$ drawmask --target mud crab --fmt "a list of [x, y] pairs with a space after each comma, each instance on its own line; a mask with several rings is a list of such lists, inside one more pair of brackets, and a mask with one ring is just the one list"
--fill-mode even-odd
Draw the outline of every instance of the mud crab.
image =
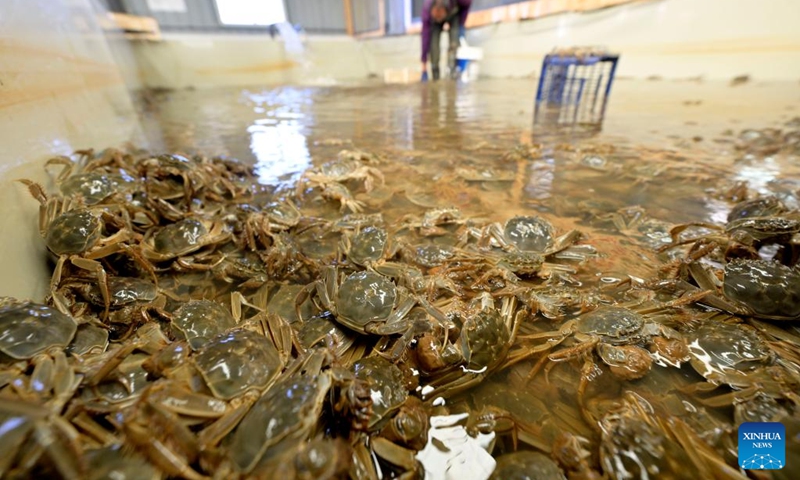
[[[689, 358], [689, 353], [682, 335], [673, 329], [656, 322], [647, 321], [643, 315], [627, 308], [616, 306], [602, 306], [573, 320], [568, 321], [557, 331], [528, 335], [519, 338], [530, 339], [548, 338], [547, 342], [532, 349], [538, 352], [547, 352], [568, 338], [574, 337], [578, 344], [554, 352], [544, 356], [537, 362], [529, 374], [529, 378], [535, 376], [539, 370], [550, 362], [560, 362], [583, 357], [584, 363], [581, 373], [581, 380], [577, 392], [579, 404], [588, 423], [594, 425], [594, 420], [585, 408], [584, 395], [590, 382], [600, 372], [590, 353], [596, 352], [601, 361], [606, 365], [614, 376], [623, 380], [634, 380], [644, 377], [651, 369], [654, 357], [671, 365], [678, 365]], [[649, 345], [654, 354], [639, 345]], [[664, 341], [655, 341], [660, 337]]]
[[544, 480], [566, 480], [564, 473], [555, 462], [541, 453], [529, 451], [521, 451], [505, 454], [497, 458], [497, 464], [489, 480], [500, 480], [514, 478], [534, 478]]
[[311, 292], [315, 292], [323, 308], [333, 313], [337, 322], [359, 333], [366, 334], [389, 335], [403, 332], [408, 329], [404, 318], [417, 301], [403, 289], [396, 286], [393, 281], [377, 273], [368, 271], [355, 272], [340, 280], [338, 270], [334, 267], [327, 267], [324, 272], [324, 277], [306, 286], [298, 295], [296, 301], [299, 316], [299, 308], [306, 300]]
[[393, 247], [388, 233], [385, 228], [378, 226], [367, 226], [351, 236], [345, 235], [342, 238], [342, 249], [350, 260], [355, 264], [364, 267], [373, 265], [393, 256], [397, 249]]
[[52, 348], [63, 349], [72, 341], [77, 329], [77, 324], [72, 318], [51, 307], [14, 299], [9, 297], [0, 298], [0, 351], [11, 358], [20, 359], [29, 359]]
[[276, 378], [283, 368], [277, 349], [271, 341], [262, 335], [244, 329], [234, 329], [210, 340], [193, 357], [194, 364], [215, 396], [227, 400], [238, 396], [249, 390], [263, 390]]
[[223, 223], [195, 218], [188, 218], [175, 223], [165, 226], [152, 236], [146, 237], [143, 241], [142, 249], [144, 257], [150, 260], [158, 262], [174, 259], [189, 254], [207, 246], [222, 243], [230, 238], [230, 234]]
[[[337, 160], [325, 163], [318, 167], [306, 171], [298, 182], [299, 190], [303, 184], [307, 182], [312, 188], [317, 186], [324, 187], [333, 183], [343, 183], [352, 180], [362, 182], [367, 193], [372, 190], [376, 182], [382, 185], [384, 181], [383, 173], [379, 169], [366, 165], [358, 159], [349, 158], [345, 156]], [[297, 193], [302, 193], [301, 189]]]
[[697, 283], [697, 287], [686, 281], [678, 281], [677, 286], [689, 292], [675, 303], [680, 304], [698, 302], [736, 315], [749, 316], [772, 320], [795, 320], [800, 318], [800, 271], [797, 267], [791, 268], [776, 261], [737, 259], [726, 264], [721, 271], [714, 273], [698, 262], [693, 262], [688, 265], [689, 278]]
[[301, 364], [288, 369], [286, 374], [255, 402], [230, 436], [227, 446], [228, 456], [237, 470], [245, 474], [253, 470], [263, 458], [268, 450], [280, 445], [292, 445], [297, 440], [306, 440], [315, 430], [319, 422], [325, 400], [330, 397], [337, 378], [332, 369], [323, 369], [326, 355], [318, 350], [307, 354], [305, 358], [295, 360]]
[[[422, 398], [426, 401], [444, 394], [453, 395], [477, 385], [507, 361], [511, 357], [516, 357], [520, 352], [508, 353], [514, 343], [517, 331], [526, 314], [526, 310], [517, 310], [517, 300], [514, 296], [503, 297], [500, 309], [496, 308], [494, 299], [488, 292], [482, 292], [473, 301], [468, 309], [455, 347], [460, 351], [460, 369], [444, 373], [433, 378], [428, 385], [422, 388]], [[443, 365], [452, 364], [444, 360]]]
[[464, 216], [460, 209], [453, 207], [444, 207], [440, 208], [430, 208], [425, 211], [421, 218], [410, 214], [402, 218], [399, 223], [404, 228], [416, 230], [423, 236], [441, 236], [449, 233], [447, 227], [468, 224], [471, 220]]
[[226, 310], [221, 304], [210, 300], [192, 300], [180, 306], [174, 313], [170, 315], [173, 332], [180, 338], [185, 338], [193, 350], [197, 350], [207, 343], [214, 337], [235, 326], [236, 322], [230, 311]]
[[[755, 217], [738, 215], [723, 226], [699, 222], [684, 224], [673, 227], [670, 231], [672, 242], [659, 248], [661, 253], [679, 246], [692, 244], [686, 256], [690, 260], [699, 258], [717, 250], [721, 251], [723, 260], [739, 258], [758, 259], [763, 252], [762, 248], [769, 245], [778, 245], [783, 251], [776, 252], [776, 258], [781, 254], [789, 259], [787, 263], [792, 264], [796, 261], [792, 249], [797, 247], [796, 236], [800, 231], [800, 220], [786, 216], [769, 216]], [[699, 227], [710, 233], [703, 233], [687, 239], [681, 237], [688, 228]]]
[[701, 439], [683, 422], [676, 418], [660, 419], [661, 415], [657, 415], [653, 406], [644, 398], [632, 392], [627, 392], [621, 403], [603, 415], [599, 422], [602, 435], [600, 446], [600, 460], [604, 470], [614, 479], [647, 478], [656, 475], [660, 478], [683, 478], [688, 468], [692, 469], [694, 475], [705, 478], [721, 477], [743, 479], [747, 477], [730, 468], [721, 456]]
[[405, 384], [403, 372], [395, 365], [380, 356], [369, 356], [354, 363], [352, 368], [356, 378], [365, 382], [368, 386], [372, 400], [372, 406], [368, 423], [367, 430], [373, 431], [382, 428], [391, 417], [397, 409], [401, 407], [408, 397], [408, 391]]

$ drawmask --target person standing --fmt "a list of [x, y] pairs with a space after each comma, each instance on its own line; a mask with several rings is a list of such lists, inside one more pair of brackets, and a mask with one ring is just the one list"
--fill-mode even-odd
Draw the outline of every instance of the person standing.
[[449, 29], [448, 65], [451, 76], [456, 74], [456, 51], [458, 47], [460, 38], [464, 36], [464, 27], [471, 4], [471, 0], [424, 0], [422, 14], [422, 53], [421, 57], [422, 67], [422, 79], [426, 81], [428, 77], [427, 64], [428, 57], [430, 54], [431, 72], [433, 80], [438, 80], [440, 76], [440, 39], [446, 23]]

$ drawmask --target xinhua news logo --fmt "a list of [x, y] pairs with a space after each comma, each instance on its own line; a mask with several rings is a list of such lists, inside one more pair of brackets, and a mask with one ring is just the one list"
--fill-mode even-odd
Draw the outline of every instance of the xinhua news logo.
[[744, 469], [758, 470], [771, 469], [782, 469], [785, 465], [785, 426], [778, 422], [747, 422], [740, 425], [738, 431], [739, 438], [738, 445], [738, 454], [739, 466]]

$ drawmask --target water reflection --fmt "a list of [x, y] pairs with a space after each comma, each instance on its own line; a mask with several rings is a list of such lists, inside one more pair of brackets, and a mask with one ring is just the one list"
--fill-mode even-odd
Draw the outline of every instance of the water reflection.
[[250, 147], [256, 159], [256, 169], [260, 184], [285, 185], [295, 180], [298, 174], [310, 166], [310, 155], [306, 143], [306, 137], [301, 133], [302, 125], [295, 121], [285, 121], [272, 126], [254, 125], [248, 128], [251, 138]]

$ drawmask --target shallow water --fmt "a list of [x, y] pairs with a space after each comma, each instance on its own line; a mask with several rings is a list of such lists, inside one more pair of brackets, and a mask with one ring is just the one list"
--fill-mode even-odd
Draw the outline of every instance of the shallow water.
[[[255, 163], [262, 183], [287, 189], [305, 169], [333, 159], [340, 150], [354, 148], [378, 154], [388, 162], [381, 168], [388, 173], [386, 188], [358, 197], [377, 209], [405, 214], [424, 211], [396, 192], [405, 192], [430, 207], [458, 207], [467, 215], [501, 221], [526, 212], [542, 212], [563, 231], [581, 223], [585, 234], [611, 258], [599, 263], [602, 269], [612, 270], [624, 263], [632, 276], [647, 274], [652, 248], [667, 240], [658, 222], [673, 224], [692, 221], [723, 222], [731, 205], [720, 198], [726, 189], [743, 180], [757, 192], [781, 191], [790, 207], [795, 207], [799, 165], [792, 156], [748, 156], [735, 148], [741, 129], [779, 128], [800, 113], [800, 85], [793, 83], [749, 83], [733, 86], [721, 82], [616, 80], [604, 121], [593, 129], [553, 128], [533, 123], [536, 80], [518, 80], [486, 80], [468, 84], [363, 85], [355, 87], [263, 87], [147, 92], [142, 97], [142, 115], [149, 140], [155, 149], [228, 156]], [[617, 230], [609, 216], [631, 206], [644, 210], [626, 214], [652, 220], [652, 225], [638, 237], [645, 250], [606, 236], [605, 232]], [[504, 181], [473, 181], [458, 175], [458, 168], [504, 176]], [[608, 227], [595, 232], [585, 229], [590, 226]]]
[[[600, 255], [583, 263], [574, 279], [583, 287], [654, 278], [664, 262], [655, 249], [670, 242], [669, 229], [676, 224], [690, 222], [725, 223], [728, 212], [743, 190], [735, 188], [745, 181], [750, 195], [776, 193], [790, 208], [797, 208], [800, 191], [800, 152], [776, 152], [745, 145], [756, 134], [741, 134], [744, 129], [785, 128], [800, 110], [800, 85], [748, 83], [741, 85], [696, 81], [636, 81], [621, 79], [615, 83], [605, 121], [594, 130], [554, 128], [533, 123], [535, 81], [527, 79], [394, 86], [372, 85], [326, 88], [291, 87], [148, 92], [142, 95], [142, 115], [150, 142], [156, 150], [229, 156], [255, 163], [261, 183], [287, 192], [305, 169], [333, 159], [342, 149], [357, 149], [379, 155], [386, 183], [369, 193], [357, 188], [355, 197], [366, 205], [366, 213], [381, 211], [389, 224], [408, 214], [420, 215], [428, 208], [457, 206], [465, 216], [501, 222], [519, 214], [540, 214], [552, 222], [559, 234], [575, 228], [583, 233], [581, 243], [592, 245]], [[528, 377], [534, 362], [524, 361], [490, 379], [463, 401], [475, 408], [491, 405], [511, 411], [515, 418], [538, 425], [537, 438], [549, 445], [562, 430], [597, 440], [602, 436], [581, 418], [577, 392], [581, 374], [581, 361], [547, 368], [547, 376]], [[710, 408], [687, 413], [681, 391], [704, 379], [685, 364], [681, 369], [656, 366], [644, 379], [629, 383], [606, 374], [592, 380], [585, 391], [589, 410], [603, 412], [607, 402], [621, 400], [629, 391], [661, 401], [659, 408], [684, 421], [717, 449], [729, 464], [735, 465], [735, 452], [711, 432], [732, 428], [730, 407]], [[528, 334], [558, 329], [560, 324], [540, 318], [522, 332]], [[336, 217], [336, 207], [321, 206], [319, 216]], [[467, 408], [456, 400], [453, 409]]]

